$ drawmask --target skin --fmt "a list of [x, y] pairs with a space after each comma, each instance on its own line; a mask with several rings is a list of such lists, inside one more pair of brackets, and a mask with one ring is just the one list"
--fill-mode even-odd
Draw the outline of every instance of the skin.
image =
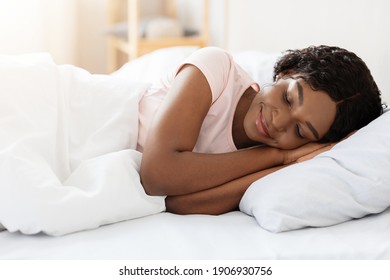
[[[336, 103], [323, 91], [313, 91], [309, 85], [302, 79], [297, 79], [295, 74], [278, 79], [274, 85], [263, 88], [261, 93], [256, 95], [245, 117], [244, 122], [245, 131], [249, 138], [257, 142], [282, 149], [293, 149], [307, 143], [317, 141], [325, 135], [334, 121], [336, 113]], [[252, 120], [261, 119], [257, 122]]]
[[334, 120], [336, 113], [336, 105], [325, 92], [314, 91], [302, 80], [293, 75], [284, 75], [274, 85], [265, 87], [258, 93], [251, 87], [247, 89], [239, 101], [234, 115], [232, 133], [238, 151], [220, 154], [204, 154], [191, 152], [196, 142], [202, 123], [211, 105], [211, 92], [208, 82], [199, 69], [191, 65], [185, 65], [178, 74], [151, 127], [144, 151], [140, 174], [146, 193], [150, 195], [167, 195], [166, 201], [167, 211], [183, 214], [195, 213], [218, 214], [236, 209], [242, 196], [251, 183], [264, 176], [294, 162], [304, 156], [309, 157], [321, 149], [326, 149], [328, 145], [313, 143], [327, 133]]

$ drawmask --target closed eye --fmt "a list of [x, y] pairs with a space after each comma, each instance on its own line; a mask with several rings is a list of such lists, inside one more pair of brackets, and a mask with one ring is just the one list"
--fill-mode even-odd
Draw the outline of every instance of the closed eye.
[[[292, 103], [289, 99], [289, 94], [287, 90], [287, 88], [283, 93], [283, 99], [286, 104], [288, 104], [289, 107], [292, 108]], [[295, 132], [297, 137], [301, 139], [303, 139], [305, 138], [301, 131], [300, 125], [296, 124]]]
[[292, 104], [291, 103], [288, 98], [288, 93], [286, 89], [283, 93], [283, 98], [284, 102], [288, 104], [289, 106], [290, 108]]
[[305, 138], [301, 132], [301, 130], [298, 124], [296, 126], [296, 134], [298, 138], [303, 139]]

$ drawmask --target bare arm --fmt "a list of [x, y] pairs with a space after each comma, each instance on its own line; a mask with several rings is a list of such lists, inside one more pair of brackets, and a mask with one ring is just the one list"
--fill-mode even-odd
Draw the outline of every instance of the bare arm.
[[146, 192], [151, 195], [180, 195], [198, 192], [212, 188], [267, 168], [291, 162], [314, 149], [310, 145], [298, 150], [300, 154], [296, 152], [284, 151], [269, 147], [247, 149], [229, 153], [219, 154], [204, 154], [192, 152], [197, 140], [202, 123], [210, 108], [212, 97], [211, 90], [206, 78], [199, 69], [192, 65], [185, 65], [176, 77], [171, 89], [163, 103], [150, 130], [145, 146], [141, 168], [141, 179]]
[[190, 194], [177, 196], [168, 196], [165, 200], [167, 211], [172, 213], [181, 214], [209, 214], [216, 215], [225, 213], [231, 211], [236, 210], [242, 197], [249, 186], [255, 181], [286, 166], [279, 166], [267, 169], [245, 176], [222, 185], [211, 189]]
[[[232, 211], [237, 209], [241, 199], [245, 192], [251, 184], [257, 180], [262, 178], [267, 175], [292, 164], [287, 165], [282, 165], [266, 169], [240, 178], [211, 189], [190, 194], [177, 196], [168, 196], [165, 200], [167, 211], [176, 214], [208, 214], [217, 215]], [[332, 148], [336, 143], [332, 143], [299, 158], [296, 162], [302, 162], [310, 159], [315, 156]]]

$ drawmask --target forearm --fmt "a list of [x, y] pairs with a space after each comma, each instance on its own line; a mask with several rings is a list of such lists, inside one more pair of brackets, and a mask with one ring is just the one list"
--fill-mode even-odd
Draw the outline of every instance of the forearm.
[[179, 214], [209, 214], [216, 215], [228, 212], [237, 209], [240, 201], [247, 188], [255, 181], [286, 166], [278, 166], [257, 172], [251, 174], [210, 189], [190, 194], [175, 196], [169, 196], [165, 199], [167, 212]]
[[[145, 154], [141, 168], [141, 176], [145, 189], [148, 190], [149, 186], [158, 186], [159, 190], [154, 190], [149, 194], [156, 195], [180, 195], [202, 191], [215, 187], [245, 176], [283, 163], [282, 153], [278, 149], [267, 147], [262, 147], [221, 154], [201, 154], [188, 151], [162, 154], [162, 152], [155, 152], [159, 156], [154, 156], [153, 163]], [[155, 158], [164, 159], [164, 163], [155, 160]]]

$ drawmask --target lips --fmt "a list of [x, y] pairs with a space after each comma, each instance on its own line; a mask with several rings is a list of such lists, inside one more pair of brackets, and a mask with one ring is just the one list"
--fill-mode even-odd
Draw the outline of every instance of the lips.
[[261, 135], [265, 136], [269, 138], [270, 138], [270, 136], [265, 119], [264, 120], [263, 111], [264, 105], [262, 105], [259, 112], [258, 116], [256, 120], [256, 125], [257, 129], [260, 134]]

